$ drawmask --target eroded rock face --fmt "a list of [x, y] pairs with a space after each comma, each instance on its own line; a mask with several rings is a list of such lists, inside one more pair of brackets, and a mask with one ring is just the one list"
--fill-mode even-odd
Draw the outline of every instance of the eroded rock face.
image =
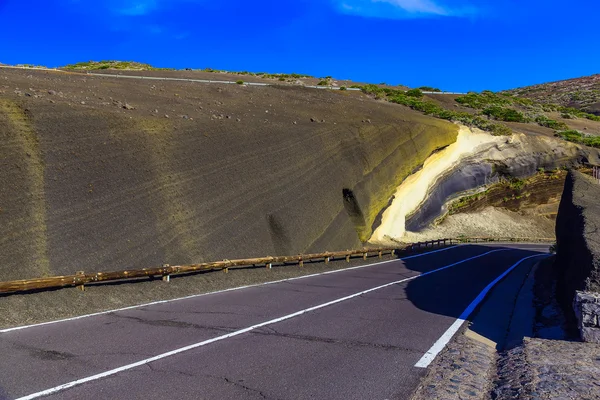
[[557, 255], [556, 264], [560, 274], [557, 287], [557, 294], [564, 308], [570, 309], [576, 291], [600, 292], [600, 237], [598, 233], [600, 229], [600, 184], [592, 178], [577, 171], [571, 171], [567, 176], [558, 214], [556, 227], [557, 247]]
[[531, 176], [541, 168], [550, 170], [558, 168], [579, 166], [588, 161], [598, 160], [598, 150], [584, 147], [552, 137], [515, 134], [510, 137], [496, 137], [480, 131], [462, 127], [457, 142], [441, 152], [433, 155], [425, 164], [423, 169], [403, 182], [397, 191], [393, 203], [383, 215], [382, 222], [371, 239], [375, 243], [389, 243], [389, 241], [401, 241], [406, 231], [420, 231], [445, 212], [445, 204], [460, 193], [478, 188], [497, 181], [501, 177], [514, 177], [519, 178]]

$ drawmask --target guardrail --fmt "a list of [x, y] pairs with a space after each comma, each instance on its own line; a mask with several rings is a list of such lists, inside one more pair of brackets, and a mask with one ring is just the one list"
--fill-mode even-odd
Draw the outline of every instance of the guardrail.
[[399, 251], [413, 251], [418, 249], [466, 243], [505, 242], [554, 242], [553, 238], [532, 239], [528, 238], [485, 238], [465, 238], [441, 239], [411, 244], [399, 245], [395, 247], [367, 248], [363, 249], [289, 256], [265, 257], [220, 261], [196, 264], [176, 266], [164, 265], [160, 267], [107, 272], [87, 273], [80, 271], [72, 275], [8, 281], [0, 282], [0, 294], [12, 294], [33, 291], [74, 287], [84, 290], [85, 284], [90, 284], [114, 281], [124, 281], [142, 278], [152, 278], [161, 277], [163, 281], [170, 281], [170, 276], [219, 270], [228, 272], [229, 268], [242, 268], [255, 267], [262, 265], [270, 269], [273, 264], [285, 264], [294, 263], [302, 267], [305, 261], [323, 260], [326, 264], [335, 259], [345, 259], [348, 263], [352, 257], [362, 257], [366, 260], [370, 254], [375, 254], [382, 258], [385, 253], [395, 254]]

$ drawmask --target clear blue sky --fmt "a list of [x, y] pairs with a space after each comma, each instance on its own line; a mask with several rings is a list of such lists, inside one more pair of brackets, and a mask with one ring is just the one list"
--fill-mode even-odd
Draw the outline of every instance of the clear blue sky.
[[600, 4], [595, 0], [326, 0], [0, 0], [0, 63], [28, 63], [55, 66], [81, 61], [111, 59], [140, 61], [163, 67], [216, 69], [303, 73], [377, 83], [383, 82], [413, 86], [430, 85], [449, 90], [498, 90], [549, 81], [600, 73], [600, 20]]

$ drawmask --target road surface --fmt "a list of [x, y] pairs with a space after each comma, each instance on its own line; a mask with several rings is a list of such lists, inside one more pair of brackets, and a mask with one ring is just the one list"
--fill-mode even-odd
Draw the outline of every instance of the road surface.
[[482, 298], [482, 293], [513, 267], [532, 265], [544, 255], [548, 245], [467, 245], [438, 250], [426, 254], [343, 270], [113, 312], [0, 332], [0, 399], [35, 398], [68, 399], [408, 399], [417, 387], [429, 364], [466, 317]]

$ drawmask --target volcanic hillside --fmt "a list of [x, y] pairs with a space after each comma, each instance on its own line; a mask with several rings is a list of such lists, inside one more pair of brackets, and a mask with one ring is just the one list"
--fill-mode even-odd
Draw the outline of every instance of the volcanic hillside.
[[506, 91], [517, 96], [529, 98], [542, 103], [552, 103], [563, 106], [574, 108], [600, 116], [600, 74], [595, 75], [530, 86]]
[[36, 70], [2, 69], [0, 73], [0, 214], [0, 279], [23, 278], [72, 272], [147, 267], [168, 263], [172, 265], [238, 257], [285, 254], [356, 247], [369, 238], [377, 214], [386, 206], [396, 186], [432, 153], [456, 140], [458, 126], [387, 102], [377, 101], [360, 92], [319, 90], [290, 86], [252, 87], [248, 86], [106, 78], [63, 72]]
[[[143, 64], [112, 62], [82, 63], [60, 70], [0, 68], [0, 280], [94, 271], [181, 264], [235, 258], [357, 248], [376, 237], [396, 240], [392, 231], [423, 229], [447, 209], [447, 202], [493, 182], [531, 177], [537, 170], [579, 166], [598, 159], [598, 151], [587, 146], [600, 147], [600, 119], [592, 114], [548, 105], [507, 94], [487, 92], [459, 96], [442, 94], [424, 95], [421, 91], [383, 85], [359, 85], [360, 91], [312, 89], [301, 86], [356, 87], [354, 82], [287, 74], [228, 73], [223, 71], [159, 70]], [[555, 202], [560, 187], [543, 180], [535, 184], [549, 187], [538, 202]], [[471, 229], [481, 235], [491, 225], [489, 218]], [[238, 84], [190, 82], [185, 79], [227, 80]], [[130, 79], [124, 75], [173, 78], [180, 80]], [[463, 233], [464, 224], [444, 232]], [[249, 86], [245, 82], [269, 83], [269, 86]], [[554, 209], [542, 206], [544, 215], [552, 215]], [[485, 203], [502, 208], [496, 200]], [[475, 206], [464, 211], [479, 212]]]

